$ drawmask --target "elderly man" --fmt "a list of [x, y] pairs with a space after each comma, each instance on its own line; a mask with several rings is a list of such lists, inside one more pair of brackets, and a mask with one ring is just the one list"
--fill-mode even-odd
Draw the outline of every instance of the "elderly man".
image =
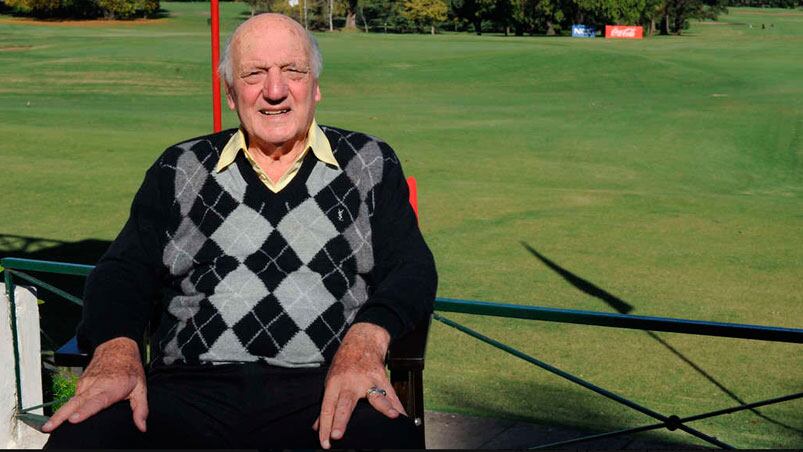
[[[77, 395], [56, 412], [43, 429], [52, 432], [48, 447], [322, 448], [408, 448], [413, 428], [387, 378], [383, 363], [389, 344], [431, 311], [436, 285], [434, 262], [416, 224], [399, 160], [387, 144], [365, 134], [318, 126], [313, 116], [321, 95], [317, 80], [323, 64], [315, 40], [297, 23], [282, 15], [266, 14], [249, 19], [236, 30], [225, 50], [221, 65], [229, 107], [239, 115], [240, 128], [182, 142], [167, 149], [148, 171], [133, 201], [129, 220], [86, 282], [84, 317], [78, 331], [79, 344], [95, 353], [78, 383]], [[138, 344], [154, 318], [159, 327], [151, 333], [151, 363], [146, 374], [142, 366]]]

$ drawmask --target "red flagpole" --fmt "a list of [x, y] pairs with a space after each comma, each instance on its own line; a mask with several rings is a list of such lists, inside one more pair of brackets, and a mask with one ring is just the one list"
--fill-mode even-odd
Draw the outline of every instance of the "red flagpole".
[[214, 132], [218, 132], [222, 129], [221, 122], [221, 101], [220, 82], [218, 72], [218, 67], [220, 51], [219, 40], [219, 4], [218, 0], [211, 0], [211, 23], [212, 77], [213, 128]]

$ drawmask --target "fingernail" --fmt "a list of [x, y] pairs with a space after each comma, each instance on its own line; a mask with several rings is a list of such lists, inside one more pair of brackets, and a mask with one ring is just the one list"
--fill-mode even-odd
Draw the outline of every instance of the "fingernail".
[[331, 436], [336, 439], [338, 439], [342, 436], [342, 432], [340, 430], [336, 429], [332, 431], [332, 435]]
[[77, 413], [73, 413], [70, 417], [69, 420], [75, 422], [73, 421], [77, 421], [80, 417], [81, 416]]
[[45, 430], [49, 430], [52, 426], [52, 422], [48, 421], [49, 422], [44, 423], [42, 427], [44, 431]]
[[329, 449], [330, 447], [330, 442], [327, 440], [325, 440], [322, 444], [323, 448], [325, 449]]

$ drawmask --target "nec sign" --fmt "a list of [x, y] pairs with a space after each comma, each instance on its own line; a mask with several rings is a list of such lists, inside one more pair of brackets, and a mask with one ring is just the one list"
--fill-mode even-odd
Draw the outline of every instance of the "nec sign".
[[595, 27], [581, 24], [573, 24], [572, 27], [572, 37], [589, 38], [595, 38]]

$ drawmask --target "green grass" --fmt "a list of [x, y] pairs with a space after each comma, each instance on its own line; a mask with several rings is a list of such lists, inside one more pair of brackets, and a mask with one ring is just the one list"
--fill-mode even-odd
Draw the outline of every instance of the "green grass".
[[[632, 313], [803, 328], [803, 10], [735, 9], [718, 23], [694, 24], [686, 35], [632, 41], [456, 35], [394, 36], [338, 33], [318, 35], [325, 58], [319, 122], [380, 135], [391, 143], [420, 185], [422, 227], [439, 264], [441, 296], [610, 312], [607, 304], [574, 288], [525, 250], [522, 241], [571, 272], [633, 305]], [[128, 206], [145, 170], [166, 145], [211, 130], [206, 5], [163, 3], [171, 17], [153, 22], [74, 27], [0, 22], [0, 187], [3, 193], [0, 232], [67, 240], [112, 239], [126, 218]], [[644, 332], [451, 315], [455, 319], [666, 414], [686, 415], [736, 405], [711, 379], [748, 402], [799, 391], [803, 383], [803, 353], [794, 345], [664, 334], [658, 335], [705, 373], [696, 370]], [[436, 323], [431, 332], [426, 375], [427, 408], [522, 419], [595, 430], [640, 425], [652, 421]], [[749, 413], [698, 422], [693, 425], [738, 447], [803, 447], [803, 403], [796, 401], [760, 410], [788, 428]], [[223, 3], [224, 33], [238, 21], [244, 5]], [[664, 433], [654, 436], [695, 445], [700, 442], [683, 433]], [[230, 113], [223, 125], [237, 124]]]
[[53, 398], [56, 402], [52, 409], [54, 412], [60, 408], [74, 395], [78, 378], [79, 377], [66, 368], [59, 368], [52, 376], [52, 388]]

